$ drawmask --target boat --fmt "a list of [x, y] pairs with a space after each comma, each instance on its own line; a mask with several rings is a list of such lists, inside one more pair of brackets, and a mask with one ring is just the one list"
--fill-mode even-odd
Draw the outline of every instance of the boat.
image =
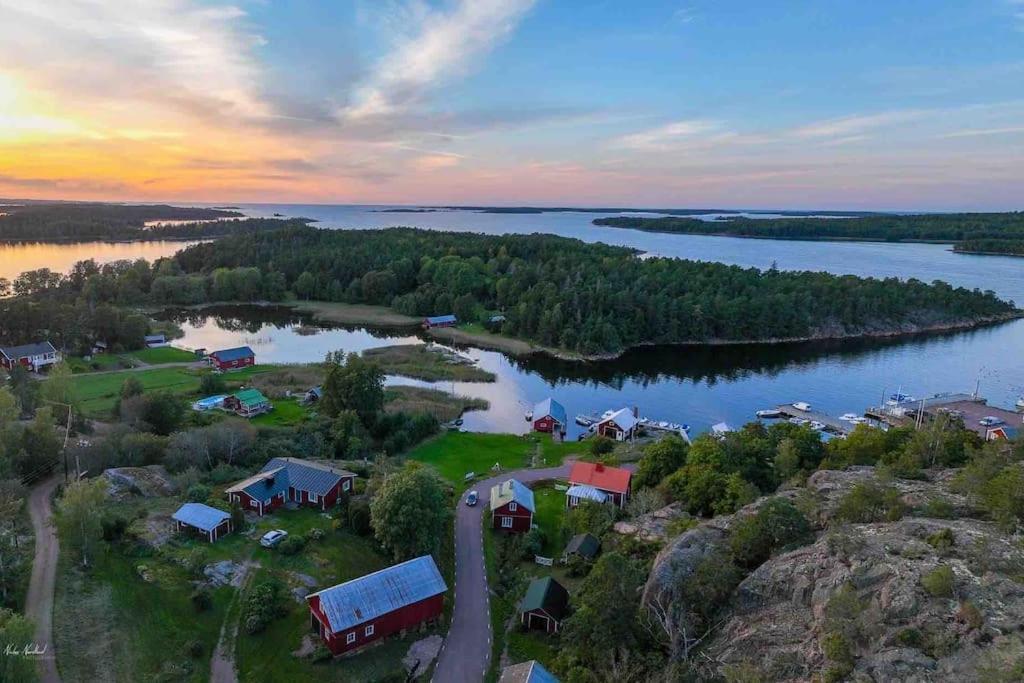
[[762, 410], [758, 410], [755, 414], [757, 418], [768, 419], [778, 418], [782, 416], [782, 412], [777, 409], [764, 409]]
[[1016, 408], [1020, 409], [1024, 409], [1024, 396], [1020, 396], [1017, 400], [1015, 404]]
[[595, 420], [590, 416], [582, 414], [578, 414], [575, 418], [575, 422], [576, 424], [584, 427], [588, 427], [593, 424], [594, 424]]
[[528, 411], [525, 415], [525, 420], [530, 423], [533, 419], [533, 413], [532, 411]]
[[453, 421], [453, 423], [457, 426], [462, 426], [464, 422], [463, 418], [458, 418]]
[[605, 420], [613, 416], [613, 415], [618, 411], [609, 409], [609, 410], [604, 411], [601, 416], [601, 421]]
[[792, 407], [803, 412], [811, 412], [811, 405], [806, 402], [796, 402], [792, 404]]
[[826, 426], [824, 423], [817, 421], [810, 421], [809, 425], [812, 430], [816, 431], [820, 431], [824, 430]]
[[845, 421], [854, 422], [859, 416], [854, 413], [845, 413], [838, 419]]
[[912, 396], [898, 392], [891, 395], [887, 401], [887, 405], [894, 406], [903, 403], [912, 402], [917, 400]]
[[868, 421], [868, 419], [862, 416], [856, 416], [849, 421], [853, 422], [855, 424], [866, 424]]
[[808, 424], [810, 421], [804, 418], [796, 417], [790, 417], [789, 422], [793, 424], [802, 426]]
[[665, 421], [661, 421], [657, 423], [658, 428], [666, 429], [670, 428], [670, 426], [668, 422]]

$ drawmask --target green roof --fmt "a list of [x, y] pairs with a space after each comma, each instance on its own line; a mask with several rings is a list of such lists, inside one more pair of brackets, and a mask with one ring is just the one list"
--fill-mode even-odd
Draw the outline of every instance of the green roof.
[[600, 542], [594, 535], [587, 533], [575, 535], [567, 545], [565, 551], [565, 555], [576, 553], [587, 559], [591, 559], [596, 556], [600, 548]]
[[267, 402], [266, 398], [258, 389], [247, 389], [235, 393], [234, 396], [241, 404], [248, 407], [262, 404]]
[[544, 578], [533, 580], [530, 584], [521, 605], [521, 610], [525, 612], [541, 609], [560, 621], [566, 612], [569, 600], [568, 592], [562, 585], [549, 576]]

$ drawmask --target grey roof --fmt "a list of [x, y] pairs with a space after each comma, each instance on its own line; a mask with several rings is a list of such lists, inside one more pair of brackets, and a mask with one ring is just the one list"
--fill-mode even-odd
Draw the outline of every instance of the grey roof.
[[220, 362], [226, 362], [248, 357], [255, 355], [251, 348], [247, 346], [243, 346], [229, 349], [215, 351], [209, 354], [211, 356], [215, 356]]
[[323, 391], [321, 386], [315, 386], [308, 390], [306, 394], [311, 394], [317, 398], [317, 399], [322, 398]]
[[547, 398], [534, 406], [533, 413], [533, 418], [535, 421], [545, 416], [549, 415], [555, 419], [560, 425], [567, 425], [565, 408], [559, 403], [551, 398]]
[[535, 512], [535, 504], [533, 491], [520, 482], [514, 479], [510, 479], [492, 487], [490, 494], [490, 509], [494, 510], [505, 505], [510, 502], [514, 501], [519, 505], [524, 507], [531, 512]]
[[498, 683], [559, 683], [558, 679], [544, 668], [540, 663], [535, 660], [529, 660], [529, 661], [509, 666], [504, 669]]
[[8, 358], [14, 360], [24, 357], [43, 355], [50, 353], [56, 353], [55, 347], [47, 340], [42, 342], [34, 343], [10, 347], [0, 347], [0, 353], [2, 353]]
[[617, 411], [608, 417], [600, 421], [600, 425], [607, 422], [614, 422], [621, 430], [628, 431], [636, 427], [637, 420], [632, 411], [628, 408], [622, 408]]
[[147, 342], [154, 342], [152, 341], [161, 342], [166, 341], [166, 335], [161, 333], [161, 334], [150, 335], [146, 335], [143, 339]]
[[284, 466], [274, 468], [267, 468], [256, 474], [234, 484], [226, 489], [224, 493], [244, 492], [256, 500], [265, 501], [287, 490], [289, 485], [289, 479]]
[[456, 316], [452, 314], [446, 314], [448, 315], [434, 316], [428, 316], [426, 319], [427, 323], [432, 325], [436, 324], [453, 323], [457, 322]]
[[307, 600], [315, 596], [319, 597], [321, 610], [328, 620], [332, 632], [336, 633], [377, 618], [382, 615], [446, 592], [447, 587], [432, 557], [425, 555], [361, 577], [307, 596]]
[[270, 460], [261, 471], [265, 472], [281, 468], [285, 469], [287, 486], [300, 490], [308, 491], [320, 495], [325, 495], [344, 477], [355, 477], [354, 473], [341, 469], [297, 458], [281, 457]]
[[586, 558], [591, 559], [597, 555], [600, 547], [600, 542], [598, 538], [588, 533], [574, 535], [567, 545], [564, 552], [566, 555], [574, 553]]
[[172, 518], [183, 523], [207, 532], [211, 531], [230, 518], [230, 513], [199, 503], [185, 503], [173, 514]]

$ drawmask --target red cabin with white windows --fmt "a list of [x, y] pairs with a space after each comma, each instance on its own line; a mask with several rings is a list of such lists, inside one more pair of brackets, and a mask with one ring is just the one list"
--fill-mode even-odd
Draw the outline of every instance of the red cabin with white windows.
[[[631, 472], [625, 469], [608, 466], [598, 463], [577, 462], [573, 464], [569, 477], [570, 488], [567, 494], [572, 493], [575, 488], [595, 490], [606, 496], [606, 502], [610, 502], [620, 507], [624, 507], [628, 498], [631, 484]], [[567, 504], [573, 508], [584, 496], [577, 496], [577, 501], [573, 501], [574, 496], [567, 495]]]
[[259, 473], [228, 487], [225, 491], [229, 501], [239, 503], [243, 509], [255, 512], [261, 516], [279, 508], [289, 501], [305, 506], [318, 508], [325, 511], [333, 507], [341, 496], [353, 490], [356, 474], [339, 468], [296, 458], [285, 457], [271, 459]]
[[535, 509], [533, 491], [517, 480], [511, 479], [492, 487], [490, 495], [490, 508], [492, 516], [492, 526], [494, 530], [510, 533], [524, 533], [529, 531], [533, 524], [532, 520]]
[[255, 355], [252, 349], [247, 346], [215, 351], [209, 354], [207, 358], [211, 365], [218, 370], [223, 371], [233, 370], [251, 366], [255, 364]]

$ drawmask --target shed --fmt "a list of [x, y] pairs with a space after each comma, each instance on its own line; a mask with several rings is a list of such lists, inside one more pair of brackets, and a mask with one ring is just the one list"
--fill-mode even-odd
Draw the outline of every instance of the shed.
[[457, 325], [457, 317], [453, 314], [446, 314], [448, 315], [430, 316], [425, 318], [423, 324], [424, 328], [429, 329], [439, 327], [451, 327]]
[[531, 582], [520, 607], [522, 624], [531, 629], [541, 629], [551, 633], [557, 632], [563, 619], [567, 615], [569, 602], [569, 594], [563, 586], [549, 576], [544, 578], [536, 579]]
[[559, 403], [551, 398], [547, 398], [534, 406], [532, 416], [534, 430], [541, 432], [551, 433], [558, 432], [564, 433], [566, 431], [567, 417], [565, 408]]
[[323, 391], [321, 386], [316, 386], [309, 389], [306, 393], [304, 399], [306, 403], [313, 403], [319, 401], [323, 395]]
[[250, 418], [260, 414], [271, 410], [273, 406], [267, 398], [257, 389], [246, 389], [238, 392], [225, 398], [223, 402], [225, 409], [230, 410], [243, 417]]
[[594, 559], [597, 555], [600, 549], [600, 540], [592, 534], [586, 533], [574, 535], [567, 545], [563, 554], [563, 558], [573, 555], [578, 555], [586, 559]]
[[509, 666], [503, 669], [501, 676], [498, 683], [559, 683], [558, 679], [544, 668], [540, 663], [535, 660], [529, 660], [529, 661]]
[[211, 543], [215, 541], [221, 536], [232, 531], [231, 517], [229, 513], [200, 503], [184, 503], [172, 516], [176, 525], [176, 530], [180, 531], [187, 526], [202, 533]]
[[425, 555], [312, 594], [306, 597], [311, 613], [311, 624], [318, 632], [330, 651], [336, 655], [358, 649], [372, 642], [442, 616], [446, 585], [432, 557]]
[[207, 357], [212, 365], [220, 370], [229, 370], [247, 367], [255, 364], [255, 355], [252, 349], [246, 346], [216, 351], [210, 353]]
[[168, 344], [165, 334], [156, 334], [154, 335], [147, 335], [144, 337], [145, 345], [149, 348], [155, 348], [167, 346]]
[[628, 408], [623, 408], [616, 411], [607, 417], [598, 422], [595, 428], [599, 435], [619, 441], [624, 441], [630, 439], [634, 436], [639, 423], [637, 418], [632, 409]]
[[535, 509], [535, 503], [533, 491], [520, 482], [513, 478], [492, 487], [490, 493], [490, 508], [492, 516], [492, 529], [515, 533], [526, 533], [532, 528], [532, 520]]

